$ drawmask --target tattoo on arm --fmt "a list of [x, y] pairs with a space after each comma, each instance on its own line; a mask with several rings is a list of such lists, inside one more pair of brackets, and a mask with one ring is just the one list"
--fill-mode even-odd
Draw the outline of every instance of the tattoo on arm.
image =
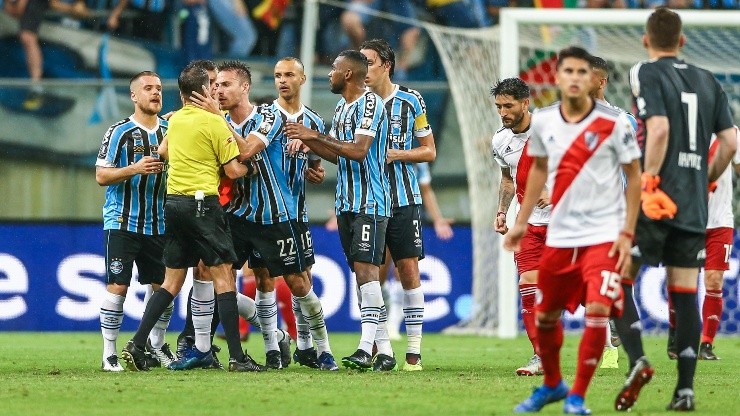
[[342, 148], [344, 147], [344, 143], [329, 136], [321, 133], [319, 133], [317, 139], [322, 144], [333, 152], [337, 153], [341, 152]]

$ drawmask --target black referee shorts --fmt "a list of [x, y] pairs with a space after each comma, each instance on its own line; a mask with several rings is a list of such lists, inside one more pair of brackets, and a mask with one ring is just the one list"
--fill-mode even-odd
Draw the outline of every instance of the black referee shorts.
[[241, 269], [244, 263], [248, 260], [250, 268], [267, 268], [271, 277], [276, 277], [291, 274], [302, 273], [307, 267], [304, 257], [304, 249], [296, 221], [292, 220], [274, 224], [260, 224], [249, 221], [232, 214], [227, 214], [231, 229], [237, 260], [234, 264], [234, 269]]
[[697, 233], [676, 228], [662, 221], [650, 220], [641, 213], [637, 224], [635, 236], [635, 245], [632, 252], [633, 257], [636, 262], [652, 266], [657, 266], [661, 264], [668, 266], [690, 268], [699, 268], [704, 266], [706, 255], [705, 245], [706, 241], [706, 233]]
[[135, 262], [138, 270], [138, 281], [142, 284], [162, 284], [164, 280], [165, 267], [163, 261], [163, 252], [165, 239], [164, 235], [147, 235], [128, 231], [111, 229], [113, 230], [105, 230], [104, 235], [105, 240], [106, 280], [107, 284], [114, 284], [130, 286], [132, 275], [133, 265]]
[[350, 268], [354, 272], [354, 262], [369, 263], [378, 266], [384, 263], [385, 257], [385, 237], [388, 224], [388, 217], [348, 212], [344, 212], [337, 216], [338, 229], [342, 246]]
[[203, 216], [197, 216], [197, 203], [193, 196], [168, 195], [165, 204], [166, 241], [164, 251], [164, 263], [168, 268], [180, 269], [197, 266], [199, 260], [203, 261], [206, 266], [215, 266], [226, 263], [235, 263], [236, 257], [232, 242], [230, 229], [217, 196], [207, 196], [203, 202]]
[[395, 208], [392, 216], [388, 221], [385, 240], [393, 261], [409, 258], [417, 258], [420, 260], [424, 258], [421, 222], [421, 205], [409, 205], [407, 206]]

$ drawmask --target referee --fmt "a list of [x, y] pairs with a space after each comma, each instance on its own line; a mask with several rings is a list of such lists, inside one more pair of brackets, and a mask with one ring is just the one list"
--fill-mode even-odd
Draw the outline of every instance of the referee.
[[[230, 354], [229, 371], [263, 371], [264, 367], [258, 365], [240, 350], [235, 284], [230, 270], [236, 257], [233, 247], [229, 228], [218, 200], [218, 187], [221, 169], [230, 178], [235, 179], [247, 174], [247, 167], [238, 162], [239, 150], [236, 140], [221, 117], [198, 108], [191, 103], [190, 98], [193, 92], [207, 92], [209, 80], [205, 69], [191, 67], [184, 70], [177, 79], [183, 108], [174, 114], [169, 121], [169, 166], [165, 217], [166, 225], [164, 261], [166, 267], [164, 283], [150, 298], [137, 332], [124, 348], [121, 355], [130, 371], [148, 370], [144, 347], [148, 334], [160, 315], [181, 289], [186, 275], [187, 268], [196, 266], [200, 259], [209, 268], [213, 278], [220, 319], [225, 331]], [[212, 363], [211, 352], [193, 348], [182, 359], [204, 365]], [[202, 313], [212, 313], [214, 304], [212, 300], [209, 304], [202, 305]]]

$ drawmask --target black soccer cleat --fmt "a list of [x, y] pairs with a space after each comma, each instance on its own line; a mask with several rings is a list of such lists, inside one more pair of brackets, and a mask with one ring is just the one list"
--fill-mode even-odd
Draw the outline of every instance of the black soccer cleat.
[[282, 364], [281, 357], [281, 352], [278, 350], [271, 350], [266, 353], [266, 362], [265, 366], [269, 369], [279, 370], [284, 368]]
[[373, 371], [391, 371], [395, 369], [397, 364], [396, 359], [392, 356], [384, 354], [377, 354], [373, 362]]
[[713, 350], [713, 344], [705, 342], [700, 344], [698, 358], [700, 360], [719, 360], [720, 358], [716, 356]]
[[215, 369], [222, 370], [225, 368], [224, 367], [220, 362], [217, 356], [217, 353], [221, 352], [221, 348], [216, 345], [212, 344], [211, 349], [211, 354], [213, 359], [211, 364], [205, 366], [201, 368], [206, 369]]
[[301, 366], [305, 366], [316, 369], [320, 368], [320, 365], [318, 361], [316, 352], [315, 348], [311, 347], [311, 348], [304, 350], [296, 349], [293, 355], [293, 361]]
[[242, 361], [237, 361], [234, 359], [229, 359], [228, 372], [263, 372], [267, 370], [266, 367], [259, 364], [253, 360], [251, 356], [246, 353], [246, 350]]
[[281, 360], [283, 368], [287, 368], [291, 362], [291, 339], [289, 334], [284, 331], [280, 330], [278, 336], [282, 332], [283, 339], [278, 342], [279, 349], [281, 354]]
[[695, 400], [693, 392], [688, 392], [682, 394], [674, 395], [670, 403], [667, 405], [666, 410], [673, 411], [695, 411]]
[[667, 347], [667, 355], [670, 360], [675, 360], [678, 358], [678, 354], [677, 349], [675, 337], [675, 328], [669, 328], [669, 333]]
[[342, 362], [343, 366], [353, 369], [364, 371], [372, 368], [372, 358], [370, 354], [361, 349], [357, 349], [352, 355], [342, 358]]
[[120, 357], [126, 362], [126, 368], [130, 371], [149, 371], [149, 358], [144, 348], [138, 347], [130, 339], [123, 349]]

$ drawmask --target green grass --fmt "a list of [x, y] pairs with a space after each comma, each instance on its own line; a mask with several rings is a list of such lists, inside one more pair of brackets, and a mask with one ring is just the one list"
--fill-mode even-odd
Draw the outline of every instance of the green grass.
[[[361, 373], [342, 369], [337, 373], [326, 373], [291, 365], [287, 370], [256, 374], [237, 374], [208, 370], [178, 372], [156, 369], [146, 373], [104, 373], [100, 371], [101, 340], [99, 333], [0, 333], [0, 415], [241, 415], [462, 415], [506, 415], [542, 381], [539, 377], [523, 378], [515, 376], [513, 370], [527, 361], [532, 352], [525, 337], [512, 340], [462, 336], [425, 335], [423, 346], [424, 372]], [[698, 363], [696, 386], [698, 413], [728, 416], [740, 414], [737, 382], [740, 371], [740, 337], [717, 339], [716, 350], [722, 361]], [[658, 372], [646, 389], [631, 414], [662, 414], [675, 384], [675, 363], [665, 358], [665, 337], [645, 338], [646, 348]], [[613, 412], [613, 400], [623, 381], [627, 366], [624, 353], [620, 350], [620, 369], [598, 370], [587, 396], [587, 405], [596, 413]], [[578, 336], [567, 336], [563, 350], [564, 375], [569, 385], [573, 379]], [[355, 350], [359, 334], [331, 334], [336, 359]], [[261, 338], [254, 336], [246, 345], [257, 361], [265, 362]], [[553, 404], [543, 410], [542, 414], [562, 414], [562, 404]], [[406, 343], [393, 343], [397, 355], [401, 358]], [[123, 334], [119, 340], [120, 349], [131, 334]]]

